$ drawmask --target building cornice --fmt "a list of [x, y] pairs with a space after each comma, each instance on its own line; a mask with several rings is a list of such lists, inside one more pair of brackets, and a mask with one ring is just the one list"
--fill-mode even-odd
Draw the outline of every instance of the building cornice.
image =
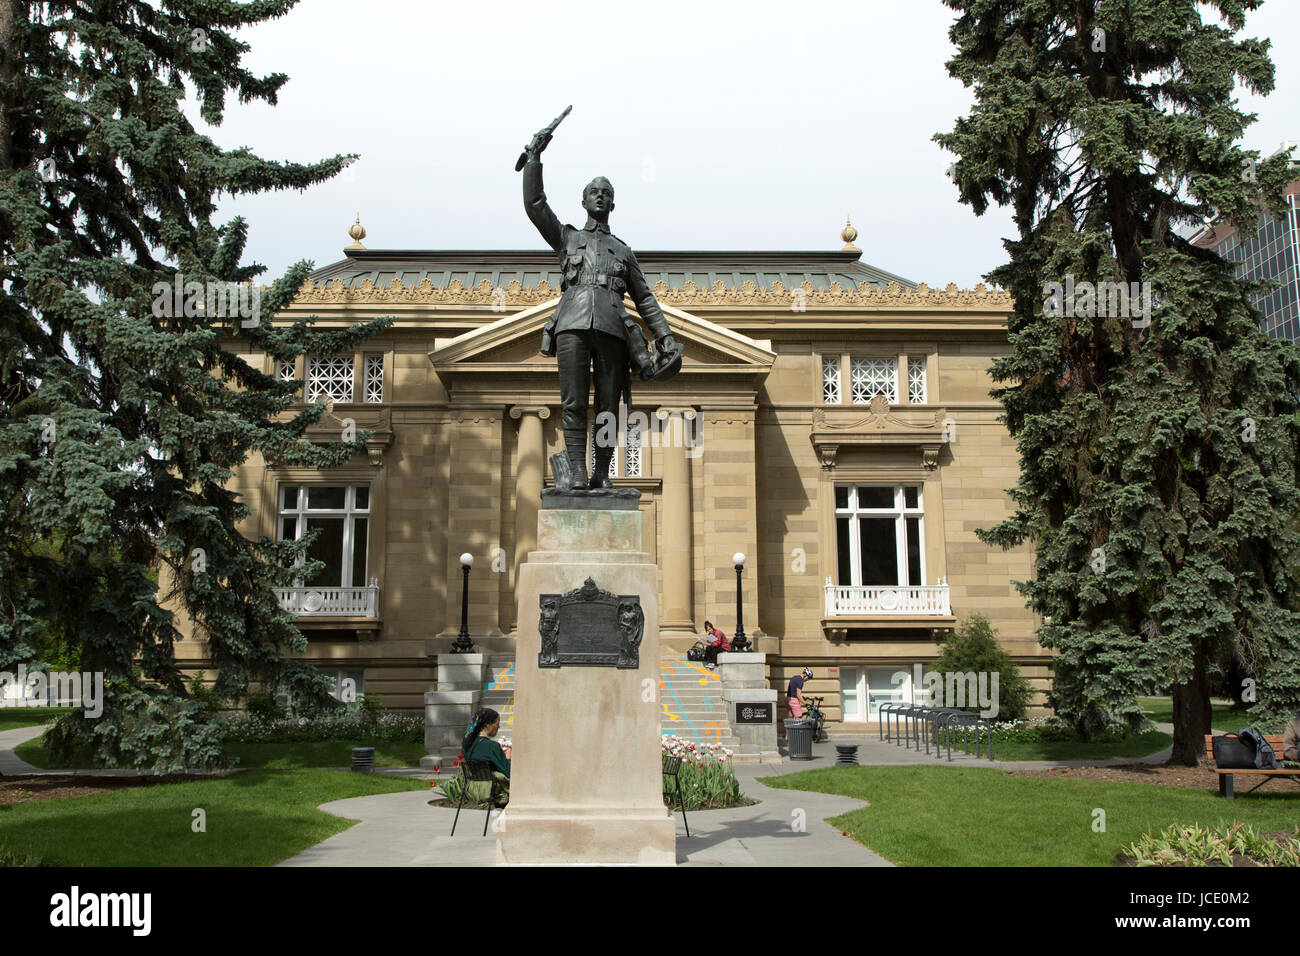
[[[1009, 293], [980, 284], [965, 291], [952, 282], [942, 289], [932, 289], [922, 282], [912, 291], [892, 282], [882, 290], [865, 281], [854, 287], [832, 282], [828, 288], [818, 290], [809, 281], [787, 288], [778, 280], [763, 289], [748, 281], [738, 288], [728, 288], [719, 280], [706, 289], [689, 280], [679, 288], [670, 288], [661, 280], [651, 290], [661, 304], [683, 307], [717, 305], [779, 307], [799, 314], [809, 309], [847, 307], [898, 310], [971, 310], [995, 312], [1011, 312], [1014, 304]], [[390, 284], [376, 285], [368, 278], [357, 287], [347, 286], [340, 278], [319, 283], [306, 279], [295, 297], [294, 305], [388, 305], [407, 304], [483, 306], [511, 309], [544, 304], [560, 294], [544, 279], [527, 289], [514, 279], [504, 289], [504, 300], [486, 279], [467, 289], [455, 278], [445, 287], [435, 286], [427, 277], [414, 287], [395, 277]]]

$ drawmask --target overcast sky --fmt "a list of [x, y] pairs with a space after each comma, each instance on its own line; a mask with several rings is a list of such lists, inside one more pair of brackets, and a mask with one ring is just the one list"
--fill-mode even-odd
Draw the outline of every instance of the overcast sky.
[[[970, 93], [946, 73], [952, 12], [935, 0], [909, 0], [598, 3], [450, 3], [433, 0], [304, 0], [287, 17], [241, 34], [253, 46], [244, 64], [258, 73], [288, 73], [278, 106], [228, 104], [227, 121], [210, 134], [224, 147], [248, 146], [266, 158], [309, 161], [342, 152], [362, 156], [343, 176], [304, 192], [290, 191], [222, 202], [221, 218], [243, 214], [251, 223], [247, 258], [268, 265], [267, 282], [300, 258], [322, 266], [341, 258], [349, 227], [359, 212], [369, 249], [545, 248], [523, 210], [514, 161], [529, 138], [570, 103], [574, 106], [544, 155], [547, 194], [561, 220], [581, 225], [580, 190], [595, 174], [609, 177], [617, 193], [610, 226], [635, 249], [838, 249], [846, 215], [851, 215], [864, 261], [916, 281], [970, 287], [1004, 259], [1001, 238], [1013, 232], [1006, 212], [997, 208], [979, 219], [958, 202], [944, 171], [953, 158], [931, 141], [970, 106]], [[1300, 44], [1295, 0], [1272, 0], [1248, 20], [1247, 35], [1272, 37], [1278, 90], [1267, 99], [1243, 96], [1245, 107], [1260, 115], [1245, 144], [1270, 154], [1284, 139], [1300, 139]]]

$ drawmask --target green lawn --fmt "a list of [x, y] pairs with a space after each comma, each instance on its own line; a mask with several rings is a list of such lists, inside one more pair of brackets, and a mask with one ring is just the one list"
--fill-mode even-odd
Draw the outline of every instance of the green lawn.
[[[1300, 789], [1281, 783], [1229, 804], [1213, 791], [1194, 791], [1168, 786], [1011, 776], [1002, 770], [923, 767], [825, 768], [760, 780], [770, 786], [838, 794], [868, 800], [871, 806], [831, 819], [833, 825], [895, 863], [910, 866], [1109, 866], [1122, 848], [1146, 831], [1162, 829], [1173, 823], [1219, 824], [1239, 820], [1267, 830], [1294, 829], [1300, 810]], [[1097, 807], [1105, 811], [1106, 833], [1093, 832], [1094, 812]]]
[[[277, 771], [249, 770], [223, 778], [129, 789], [86, 797], [48, 800], [0, 807], [0, 846], [11, 852], [31, 852], [51, 864], [75, 866], [257, 866], [275, 864], [353, 825], [348, 821], [316, 809], [319, 803], [350, 797], [428, 788], [425, 781], [332, 770]], [[206, 812], [206, 833], [192, 833], [192, 812], [199, 807]]]
[[1098, 760], [1113, 757], [1144, 757], [1158, 752], [1171, 745], [1171, 736], [1157, 730], [1128, 737], [1122, 741], [1087, 743], [1074, 740], [1025, 742], [1001, 742], [995, 740], [993, 748], [995, 759], [1013, 761], [1049, 760], [1055, 761], [1078, 760]]
[[[1240, 710], [1227, 703], [1212, 702], [1212, 725], [1214, 729], [1234, 733], [1242, 727], [1250, 724], [1250, 718], [1244, 710]], [[1168, 697], [1143, 697], [1138, 700], [1143, 709], [1149, 712], [1148, 716], [1152, 721], [1160, 723], [1173, 723], [1172, 699]]]
[[0, 731], [4, 731], [31, 726], [38, 726], [53, 722], [56, 719], [72, 712], [75, 708], [69, 706], [65, 707], [0, 707]]
[[[239, 759], [237, 767], [284, 770], [312, 768], [337, 768], [350, 766], [352, 747], [375, 746], [374, 764], [383, 767], [417, 767], [425, 751], [422, 743], [400, 742], [366, 742], [342, 740], [309, 742], [273, 743], [229, 743], [225, 749], [228, 754]], [[53, 763], [40, 737], [15, 747], [15, 755], [33, 766], [44, 769], [63, 769]], [[74, 764], [88, 765], [87, 761], [81, 759]]]

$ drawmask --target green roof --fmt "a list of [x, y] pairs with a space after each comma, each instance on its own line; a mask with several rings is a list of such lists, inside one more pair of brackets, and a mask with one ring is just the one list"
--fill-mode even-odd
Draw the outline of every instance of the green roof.
[[[690, 280], [699, 288], [711, 288], [720, 280], [726, 289], [739, 289], [751, 281], [757, 289], [766, 289], [779, 280], [786, 289], [809, 282], [815, 291], [827, 289], [836, 281], [845, 289], [857, 289], [864, 281], [879, 291], [896, 282], [903, 290], [913, 290], [917, 283], [861, 262], [857, 251], [673, 251], [635, 251], [650, 288], [662, 280], [669, 289], [681, 289]], [[341, 280], [346, 288], [358, 288], [368, 279], [377, 287], [390, 285], [396, 277], [407, 287], [418, 286], [426, 277], [435, 288], [444, 288], [457, 279], [465, 289], [478, 286], [485, 278], [494, 289], [517, 280], [522, 288], [535, 288], [543, 278], [554, 289], [560, 288], [562, 277], [555, 252], [534, 250], [345, 250], [346, 258], [312, 272], [311, 278], [318, 284]]]

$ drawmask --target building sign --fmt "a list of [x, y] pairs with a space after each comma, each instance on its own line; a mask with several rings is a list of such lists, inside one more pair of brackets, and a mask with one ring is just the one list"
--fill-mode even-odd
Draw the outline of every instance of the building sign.
[[774, 705], [768, 701], [761, 703], [736, 703], [736, 724], [773, 724], [773, 715]]

